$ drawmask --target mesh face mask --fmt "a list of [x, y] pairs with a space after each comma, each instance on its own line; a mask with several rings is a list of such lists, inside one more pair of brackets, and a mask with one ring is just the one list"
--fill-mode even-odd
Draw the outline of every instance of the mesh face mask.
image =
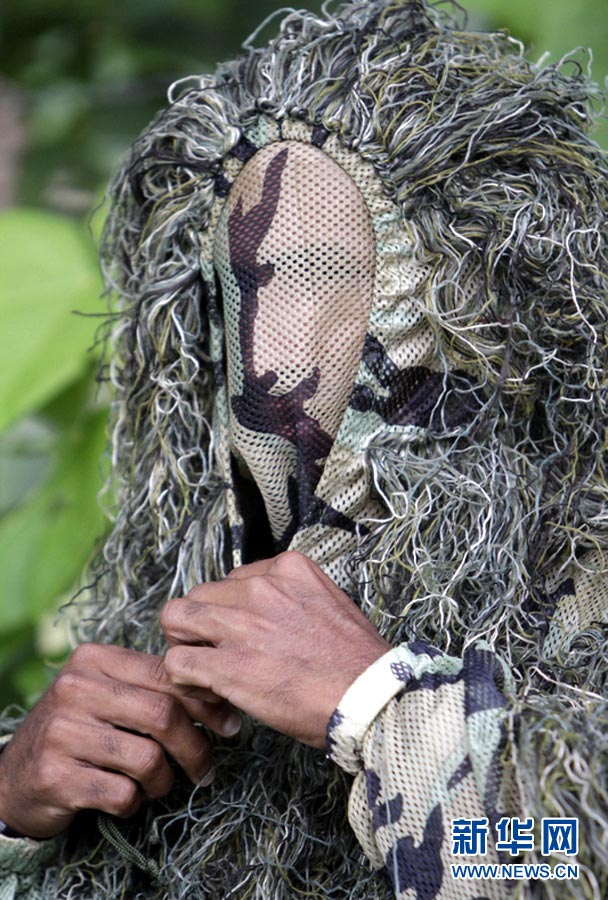
[[276, 549], [284, 549], [297, 529], [306, 521], [322, 471], [347, 406], [360, 361], [373, 294], [376, 252], [370, 215], [357, 185], [336, 162], [314, 147], [292, 140], [264, 147], [249, 160], [235, 180], [218, 224], [214, 248], [214, 259], [222, 291], [226, 338], [231, 450], [242, 474], [254, 480], [262, 496]]

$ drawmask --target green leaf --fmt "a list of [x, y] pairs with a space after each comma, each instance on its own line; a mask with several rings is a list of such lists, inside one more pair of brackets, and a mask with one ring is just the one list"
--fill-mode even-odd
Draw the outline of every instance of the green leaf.
[[54, 606], [57, 597], [71, 590], [77, 582], [96, 540], [104, 529], [104, 519], [98, 503], [98, 493], [102, 482], [100, 460], [105, 444], [106, 411], [84, 414], [71, 428], [58, 449], [58, 460], [52, 477], [21, 506], [0, 520], [0, 566], [3, 588], [0, 598], [0, 631], [16, 628], [37, 618], [41, 612]]
[[50, 424], [37, 417], [31, 416], [20, 420], [0, 434], [0, 517], [18, 504], [32, 491], [47, 478], [50, 472], [50, 455], [56, 440], [56, 436]]
[[23, 695], [14, 682], [14, 674], [35, 654], [34, 635], [33, 625], [28, 625], [9, 632], [3, 629], [0, 635], [0, 712], [11, 704], [23, 705]]
[[28, 708], [33, 705], [45, 689], [54, 679], [57, 673], [57, 667], [53, 667], [43, 658], [33, 656], [12, 671], [11, 681], [22, 704]]
[[86, 417], [71, 442], [71, 446], [64, 451], [57, 475], [41, 494], [41, 512], [48, 524], [39, 543], [36, 565], [29, 580], [31, 609], [36, 613], [49, 607], [49, 596], [54, 598], [70, 590], [78, 578], [106, 524], [97, 497], [102, 484], [102, 454], [106, 444], [106, 410]]
[[87, 348], [92, 344], [97, 320], [75, 315], [73, 311], [100, 313], [104, 310], [99, 299], [100, 280], [93, 251], [82, 228], [66, 218], [37, 211], [20, 209], [0, 213], [0, 270], [2, 274], [2, 289], [0, 293], [0, 315], [2, 322], [0, 342], [3, 375], [0, 385], [0, 429], [50, 399], [80, 374], [87, 362]]
[[38, 509], [38, 495], [31, 503], [21, 507], [3, 517], [0, 523], [0, 568], [2, 572], [2, 593], [0, 597], [0, 631], [15, 630], [32, 622], [32, 612], [28, 589], [31, 569], [37, 564], [37, 549], [42, 540], [45, 523]]

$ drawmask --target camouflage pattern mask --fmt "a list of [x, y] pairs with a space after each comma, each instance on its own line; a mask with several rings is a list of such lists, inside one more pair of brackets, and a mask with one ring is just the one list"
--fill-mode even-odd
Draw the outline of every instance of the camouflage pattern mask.
[[273, 144], [257, 152], [246, 164], [235, 181], [219, 221], [213, 254], [221, 287], [225, 325], [231, 449], [241, 474], [255, 481], [263, 499], [275, 550], [286, 549], [295, 533], [305, 524], [320, 476], [343, 417], [360, 362], [373, 294], [376, 251], [370, 215], [358, 186], [340, 166], [321, 150], [295, 140]]

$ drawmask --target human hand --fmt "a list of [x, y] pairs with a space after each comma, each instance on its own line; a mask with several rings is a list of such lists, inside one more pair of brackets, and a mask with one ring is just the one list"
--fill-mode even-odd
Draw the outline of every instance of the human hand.
[[14, 829], [33, 838], [47, 838], [65, 829], [79, 809], [96, 809], [127, 818], [139, 808], [144, 797], [155, 798], [168, 794], [174, 778], [165, 751], [179, 763], [193, 782], [198, 783], [211, 768], [210, 741], [192, 724], [195, 719], [222, 733], [234, 733], [236, 713], [225, 702], [213, 703], [181, 698], [166, 675], [162, 658], [115, 646], [84, 644], [76, 649], [58, 676], [26, 718], [0, 756], [0, 818]]
[[327, 722], [351, 682], [390, 647], [350, 599], [316, 564], [298, 552], [286, 552], [276, 557], [240, 567], [222, 581], [195, 586], [185, 598], [170, 600], [161, 613], [161, 623], [170, 647], [164, 659], [169, 678], [189, 696], [206, 696], [207, 689], [228, 700], [231, 704], [276, 729], [314, 747], [324, 748]]

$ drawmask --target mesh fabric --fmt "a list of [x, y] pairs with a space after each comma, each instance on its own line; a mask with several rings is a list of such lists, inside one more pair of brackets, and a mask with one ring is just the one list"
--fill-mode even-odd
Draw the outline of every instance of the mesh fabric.
[[286, 547], [311, 510], [318, 481], [347, 406], [361, 358], [374, 287], [376, 250], [370, 215], [357, 185], [337, 163], [317, 148], [295, 141], [284, 141], [257, 152], [237, 177], [219, 221], [214, 256], [222, 291], [226, 333], [231, 451], [261, 492], [277, 550]]

